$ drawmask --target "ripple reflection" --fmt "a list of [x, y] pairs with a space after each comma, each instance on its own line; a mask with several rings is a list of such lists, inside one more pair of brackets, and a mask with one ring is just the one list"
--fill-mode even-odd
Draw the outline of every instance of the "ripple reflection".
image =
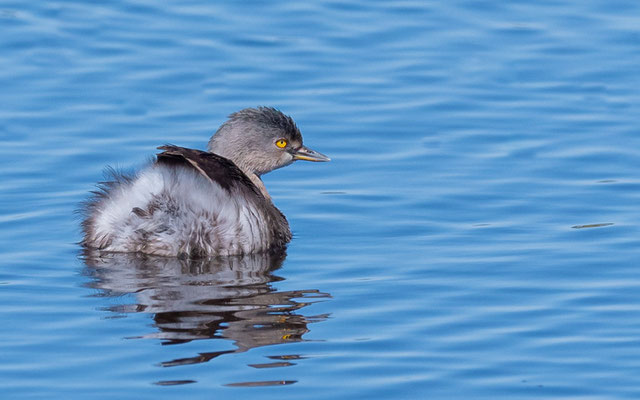
[[85, 272], [91, 279], [87, 286], [99, 290], [98, 296], [117, 297], [127, 294], [135, 294], [135, 303], [109, 306], [104, 309], [115, 314], [138, 313], [152, 314], [156, 331], [138, 337], [161, 339], [163, 345], [179, 344], [204, 339], [224, 339], [232, 341], [236, 349], [223, 351], [200, 353], [193, 356], [162, 362], [164, 367], [203, 363], [223, 354], [244, 352], [255, 347], [303, 341], [303, 335], [309, 332], [308, 324], [325, 320], [329, 315], [303, 315], [299, 310], [330, 295], [313, 289], [307, 290], [278, 291], [270, 284], [284, 279], [272, 273], [280, 268], [286, 256], [286, 252], [196, 260], [185, 260], [130, 254], [100, 253], [91, 252], [84, 254]]

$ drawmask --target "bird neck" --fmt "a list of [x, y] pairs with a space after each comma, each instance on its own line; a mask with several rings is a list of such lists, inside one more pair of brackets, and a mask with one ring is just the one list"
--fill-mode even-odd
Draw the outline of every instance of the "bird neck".
[[267, 200], [271, 201], [271, 198], [265, 186], [260, 177], [256, 174], [252, 172], [244, 170], [243, 172], [247, 175], [254, 185], [259, 189], [262, 194]]
[[245, 161], [252, 158], [242, 150], [238, 151], [232, 151], [233, 147], [219, 145], [218, 135], [216, 134], [211, 139], [208, 145], [208, 151], [217, 154], [230, 160], [245, 174], [260, 191], [267, 200], [271, 201], [271, 198], [264, 184], [260, 178], [260, 172], [255, 170], [255, 162], [251, 163]]

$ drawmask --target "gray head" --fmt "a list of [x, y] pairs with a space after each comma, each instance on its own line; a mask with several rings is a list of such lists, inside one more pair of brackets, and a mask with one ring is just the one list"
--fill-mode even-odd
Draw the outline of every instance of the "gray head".
[[243, 170], [259, 176], [273, 170], [291, 164], [294, 160], [321, 161], [329, 161], [329, 158], [304, 146], [301, 133], [292, 118], [272, 107], [259, 107], [257, 108], [247, 108], [230, 115], [228, 120], [217, 130], [208, 143], [208, 151], [215, 153], [231, 160]]

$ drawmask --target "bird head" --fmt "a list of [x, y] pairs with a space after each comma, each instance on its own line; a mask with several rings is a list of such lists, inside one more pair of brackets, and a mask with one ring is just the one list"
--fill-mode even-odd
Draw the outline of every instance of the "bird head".
[[256, 108], [247, 108], [231, 114], [228, 119], [211, 138], [208, 145], [208, 151], [222, 156], [231, 160], [243, 170], [259, 176], [278, 168], [286, 166], [297, 160], [320, 162], [331, 161], [328, 157], [304, 146], [302, 136], [293, 119], [275, 108], [267, 107], [260, 107]]

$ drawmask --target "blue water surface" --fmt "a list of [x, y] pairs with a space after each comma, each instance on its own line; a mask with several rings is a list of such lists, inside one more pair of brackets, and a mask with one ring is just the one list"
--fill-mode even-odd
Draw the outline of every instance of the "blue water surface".
[[[165, 398], [364, 399], [640, 399], [640, 3], [636, 1], [397, 1], [235, 2], [120, 0], [110, 2], [2, 0], [0, 8], [0, 391], [6, 399], [161, 399]], [[278, 107], [297, 121], [307, 145], [332, 157], [331, 164], [298, 163], [263, 177], [275, 203], [289, 219], [295, 236], [285, 255], [194, 261], [83, 253], [78, 245], [80, 217], [74, 212], [101, 178], [105, 165], [132, 170], [145, 164], [164, 142], [201, 149], [230, 112], [258, 104]]]

